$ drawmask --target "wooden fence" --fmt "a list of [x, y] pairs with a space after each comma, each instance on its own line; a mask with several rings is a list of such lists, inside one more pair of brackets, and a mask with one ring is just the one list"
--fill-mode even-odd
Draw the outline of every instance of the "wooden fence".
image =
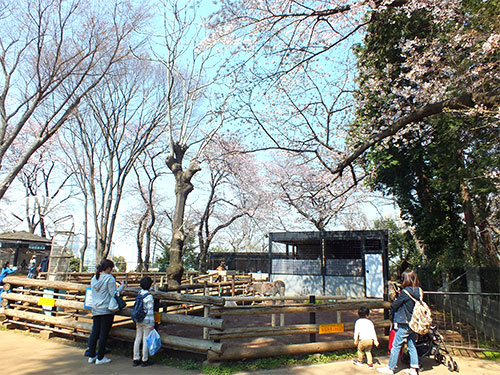
[[[159, 306], [156, 316], [164, 347], [207, 354], [208, 361], [218, 361], [292, 354], [314, 353], [355, 347], [351, 335], [346, 339], [335, 339], [325, 342], [310, 342], [315, 335], [332, 328], [334, 332], [348, 332], [353, 330], [354, 323], [350, 321], [342, 322], [340, 312], [345, 311], [356, 312], [361, 305], [366, 306], [371, 309], [388, 309], [391, 303], [380, 300], [346, 300], [339, 296], [325, 296], [247, 297], [233, 295], [225, 298], [208, 295], [211, 289], [207, 288], [204, 295], [173, 292], [152, 291], [156, 306]], [[48, 331], [76, 337], [88, 337], [92, 325], [90, 311], [84, 309], [84, 293], [89, 285], [69, 282], [28, 279], [16, 276], [7, 276], [4, 280], [0, 320], [6, 323], [40, 331]], [[117, 314], [110, 336], [131, 341], [135, 338], [135, 327], [130, 318], [131, 306], [138, 292], [136, 288], [125, 288], [122, 294], [127, 302], [128, 307]], [[243, 344], [246, 338], [281, 336], [289, 337], [306, 334], [311, 338], [308, 342], [302, 343], [267, 345], [259, 347], [253, 347]], [[308, 324], [285, 324], [286, 314], [301, 314], [310, 319]], [[316, 324], [315, 315], [322, 312], [332, 312], [332, 324]], [[174, 329], [178, 325], [201, 328], [196, 337], [178, 334], [184, 330]], [[249, 327], [248, 323], [256, 315], [269, 317], [268, 323], [255, 327]], [[227, 323], [234, 316], [245, 316], [249, 319], [240, 319], [242, 325], [228, 328]], [[374, 321], [376, 328], [384, 328], [389, 326], [389, 320]], [[266, 301], [266, 305], [250, 305], [248, 304]], [[234, 286], [237, 280], [225, 281]], [[281, 317], [279, 326], [276, 320], [277, 315]], [[179, 306], [190, 306], [183, 310]], [[192, 313], [198, 309], [198, 316]]]
[[[208, 274], [200, 275], [196, 273], [188, 273], [184, 276], [180, 286], [174, 288], [170, 288], [169, 291], [175, 291], [193, 294], [206, 295], [204, 294], [222, 296], [243, 294], [245, 286], [250, 281], [251, 277], [249, 274], [244, 274], [233, 271], [215, 271]], [[155, 286], [160, 289], [166, 288], [167, 282], [167, 272], [113, 272], [113, 276], [127, 287], [135, 288], [139, 288], [140, 280], [145, 276], [150, 276]], [[82, 284], [88, 284], [95, 273], [83, 272], [54, 273], [58, 280]], [[39, 273], [39, 279], [43, 280], [47, 280], [47, 272]]]

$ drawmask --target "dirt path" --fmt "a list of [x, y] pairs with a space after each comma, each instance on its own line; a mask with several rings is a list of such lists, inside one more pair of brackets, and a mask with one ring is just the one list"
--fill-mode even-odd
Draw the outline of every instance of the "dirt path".
[[[126, 375], [130, 374], [173, 375], [190, 375], [201, 374], [197, 371], [187, 371], [161, 365], [154, 365], [148, 368], [132, 367], [131, 358], [111, 354], [112, 362], [106, 365], [98, 366], [87, 363], [87, 358], [82, 355], [83, 349], [63, 344], [54, 340], [44, 340], [34, 335], [30, 335], [20, 332], [1, 330], [0, 335], [0, 352], [2, 356], [2, 368], [7, 370], [8, 374], [22, 375], [47, 374], [55, 375], [84, 374]], [[377, 374], [377, 372], [366, 367], [356, 367], [350, 361], [340, 361], [329, 364], [297, 367], [265, 371], [239, 373], [239, 375], [249, 374], [254, 375], [334, 375]], [[420, 375], [500, 375], [500, 363], [486, 360], [458, 357], [454, 357], [460, 368], [460, 373], [450, 373], [445, 366], [436, 364], [433, 360], [424, 359], [424, 370]], [[387, 365], [388, 357], [380, 359], [383, 365]], [[399, 375], [405, 375], [400, 370]]]
[[54, 340], [46, 340], [19, 332], [1, 330], [0, 335], [0, 352], [2, 356], [2, 369], [6, 370], [5, 374], [28, 375], [49, 374], [54, 375], [85, 374], [126, 375], [130, 374], [173, 375], [189, 375], [200, 374], [196, 371], [186, 371], [161, 365], [155, 365], [145, 368], [132, 366], [132, 359], [112, 354], [108, 355], [113, 361], [109, 364], [103, 365], [87, 364], [87, 357], [83, 357], [83, 349], [59, 343]]

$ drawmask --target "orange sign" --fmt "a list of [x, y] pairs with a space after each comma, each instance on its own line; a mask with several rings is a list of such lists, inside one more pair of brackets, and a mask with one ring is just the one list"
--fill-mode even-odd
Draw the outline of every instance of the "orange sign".
[[344, 323], [337, 323], [333, 324], [323, 324], [319, 325], [319, 334], [323, 334], [334, 333], [344, 332]]

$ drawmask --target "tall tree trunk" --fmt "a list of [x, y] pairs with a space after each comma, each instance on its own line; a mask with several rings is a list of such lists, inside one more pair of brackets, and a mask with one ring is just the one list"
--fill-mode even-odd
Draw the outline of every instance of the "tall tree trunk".
[[150, 218], [149, 222], [147, 226], [145, 236], [146, 234], [145, 255], [145, 267], [147, 271], [151, 265], [151, 243], [152, 231], [155, 224], [156, 219], [154, 211], [152, 206], [150, 206], [149, 209]]
[[172, 238], [170, 250], [169, 263], [167, 270], [168, 287], [173, 288], [180, 285], [184, 269], [182, 260], [183, 248], [185, 240], [184, 221], [185, 208], [188, 195], [192, 192], [194, 188], [191, 182], [192, 177], [201, 169], [196, 160], [192, 160], [185, 172], [182, 168], [182, 163], [184, 155], [187, 149], [186, 147], [178, 144], [174, 144], [172, 152], [167, 158], [166, 163], [168, 167], [172, 172], [175, 178], [175, 187], [176, 201], [174, 213], [172, 221]]
[[137, 265], [136, 270], [139, 271], [144, 271], [143, 252], [143, 246], [144, 234], [145, 222], [147, 214], [147, 212], [145, 212], [141, 217], [139, 221], [136, 238], [137, 248]]
[[483, 220], [478, 223], [479, 234], [482, 246], [483, 246], [486, 260], [488, 266], [499, 267], [500, 263], [498, 256], [498, 252], [495, 246], [491, 232], [489, 227], [487, 221]]
[[200, 254], [199, 252], [197, 261], [198, 265], [198, 271], [201, 273], [206, 273], [208, 267], [207, 266], [207, 256], [210, 243], [209, 241], [205, 241], [203, 240], [203, 236], [199, 234], [198, 236], [199, 242]]
[[461, 196], [463, 203], [465, 222], [467, 233], [467, 239], [468, 247], [470, 254], [472, 258], [473, 264], [480, 266], [480, 259], [478, 251], [478, 242], [475, 227], [475, 222], [472, 203], [470, 197], [469, 193], [468, 188], [465, 181], [462, 181], [460, 185], [461, 191]]
[[86, 250], [88, 246], [88, 198], [87, 194], [85, 194], [84, 207], [84, 219], [83, 224], [84, 234], [84, 238], [82, 246], [80, 250], [80, 257], [79, 272], [83, 272], [84, 263]]

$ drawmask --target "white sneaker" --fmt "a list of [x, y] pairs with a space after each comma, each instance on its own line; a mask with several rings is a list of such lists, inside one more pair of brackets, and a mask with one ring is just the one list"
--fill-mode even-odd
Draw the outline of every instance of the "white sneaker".
[[88, 359], [88, 363], [94, 363], [96, 361], [97, 357], [97, 356], [95, 357], [89, 357]]
[[418, 373], [417, 369], [413, 368], [411, 368], [403, 370], [406, 374], [411, 375], [418, 375]]
[[377, 368], [377, 371], [381, 373], [393, 375], [391, 374], [394, 374], [393, 370], [387, 367], [382, 367], [384, 368]]
[[96, 359], [96, 362], [95, 360], [96, 365], [105, 364], [111, 362], [111, 359], [106, 357], [105, 358], [104, 356], [102, 360]]

